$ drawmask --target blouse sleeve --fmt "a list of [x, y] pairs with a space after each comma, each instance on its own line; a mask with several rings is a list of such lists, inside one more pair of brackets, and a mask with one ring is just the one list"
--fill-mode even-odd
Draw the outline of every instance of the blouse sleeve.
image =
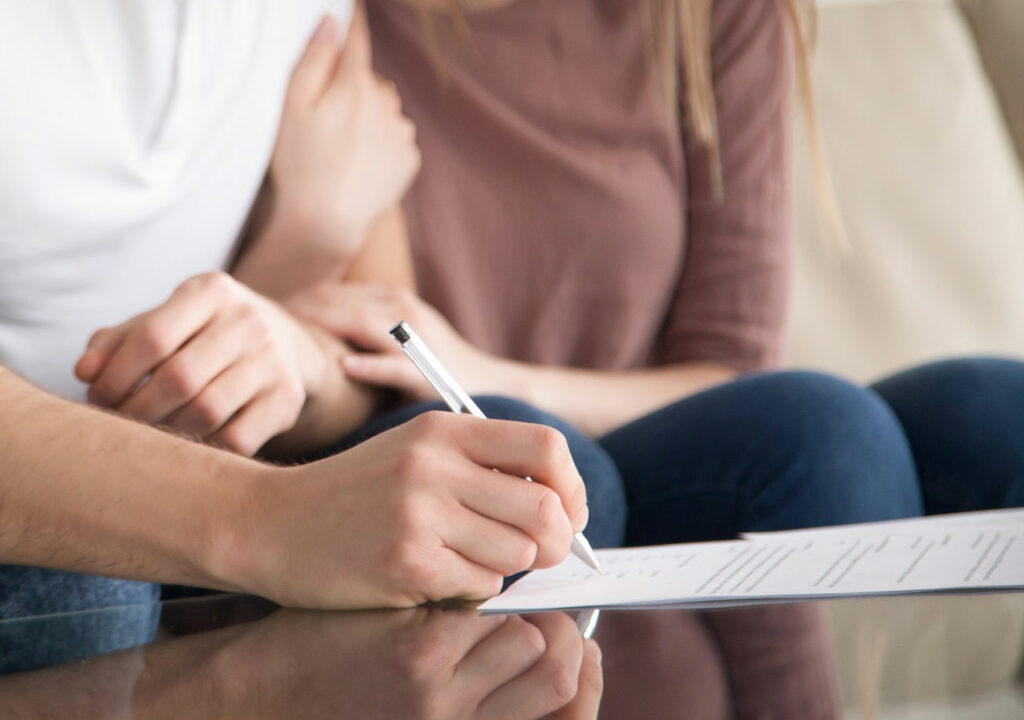
[[717, 0], [713, 5], [711, 45], [713, 74], [719, 124], [723, 194], [717, 199], [712, 187], [709, 155], [684, 128], [687, 182], [687, 252], [675, 298], [671, 304], [659, 344], [657, 361], [665, 364], [692, 361], [718, 362], [745, 372], [778, 364], [783, 342], [789, 279], [789, 215], [788, 140], [792, 66], [789, 24], [781, 0]]

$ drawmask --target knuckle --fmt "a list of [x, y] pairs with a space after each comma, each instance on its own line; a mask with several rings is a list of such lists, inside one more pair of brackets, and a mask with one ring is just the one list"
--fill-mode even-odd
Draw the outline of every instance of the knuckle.
[[578, 690], [578, 675], [567, 662], [561, 661], [553, 668], [548, 678], [547, 692], [553, 701], [560, 707], [566, 705], [574, 699]]
[[567, 440], [563, 434], [554, 428], [538, 425], [536, 429], [535, 441], [541, 460], [547, 468], [551, 469], [559, 467], [570, 457]]
[[441, 600], [444, 596], [441, 580], [437, 570], [426, 555], [424, 548], [411, 537], [406, 537], [396, 544], [393, 551], [392, 569], [401, 583], [409, 586], [417, 593], [425, 596], [432, 600]]
[[543, 654], [547, 648], [547, 644], [544, 635], [538, 627], [528, 622], [520, 620], [517, 629], [517, 636], [518, 644], [522, 647], [533, 657], [539, 659]]
[[293, 414], [296, 416], [300, 413], [305, 403], [306, 397], [304, 386], [299, 379], [290, 375], [285, 375], [279, 385], [278, 396], [282, 406], [287, 411], [289, 415]]
[[189, 366], [180, 362], [168, 362], [159, 374], [161, 389], [165, 395], [176, 398], [193, 398], [201, 388], [199, 380]]
[[431, 671], [435, 668], [438, 660], [437, 642], [427, 642], [425, 638], [417, 636], [411, 640], [399, 642], [395, 649], [395, 661], [399, 674], [410, 679], [417, 680], [430, 676]]
[[230, 275], [222, 271], [214, 271], [199, 275], [195, 278], [197, 290], [219, 296], [223, 296], [228, 294], [237, 290], [238, 284]]
[[139, 330], [137, 338], [143, 352], [150, 357], [155, 358], [161, 358], [167, 355], [174, 349], [170, 343], [170, 337], [167, 331], [160, 324], [152, 322], [146, 322]]
[[516, 547], [511, 547], [509, 551], [508, 566], [502, 569], [505, 575], [511, 575], [523, 571], [532, 567], [536, 560], [538, 548], [536, 543], [528, 539], [524, 539], [520, 542], [516, 543]]
[[454, 415], [440, 411], [435, 410], [423, 414], [417, 417], [413, 422], [414, 424], [413, 429], [416, 437], [423, 439], [428, 439], [442, 437], [446, 436], [450, 420]]
[[192, 404], [191, 411], [201, 434], [207, 434], [219, 428], [225, 419], [226, 412], [223, 402], [213, 393], [209, 391], [200, 395]]
[[425, 478], [430, 477], [436, 462], [434, 453], [430, 447], [423, 443], [414, 443], [403, 452], [399, 460], [398, 477], [406, 488], [411, 484], [417, 484]]

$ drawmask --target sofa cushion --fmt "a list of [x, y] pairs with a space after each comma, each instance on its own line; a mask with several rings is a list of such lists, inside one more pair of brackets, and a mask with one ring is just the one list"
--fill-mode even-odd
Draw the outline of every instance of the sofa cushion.
[[825, 4], [820, 8], [815, 76], [815, 90], [829, 158], [853, 249], [843, 256], [823, 232], [813, 191], [814, 180], [803, 134], [797, 136], [795, 171], [796, 266], [789, 364], [830, 370], [858, 380], [869, 380], [901, 367], [942, 356], [973, 353], [1024, 354], [1024, 182], [1010, 136], [964, 18], [953, 2], [886, 1]]
[[972, 27], [982, 59], [1002, 104], [1011, 131], [1015, 139], [1020, 157], [1024, 160], [1024, 83], [1021, 79], [1024, 75], [1024, 0], [959, 0]]

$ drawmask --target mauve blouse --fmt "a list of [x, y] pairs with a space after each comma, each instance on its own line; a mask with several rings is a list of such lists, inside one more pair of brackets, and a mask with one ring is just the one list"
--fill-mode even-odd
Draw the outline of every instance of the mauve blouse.
[[661, 74], [650, 58], [646, 3], [635, 0], [516, 0], [501, 8], [467, 13], [461, 30], [445, 14], [433, 14], [429, 32], [418, 12], [399, 0], [371, 0], [369, 6], [376, 71], [398, 84], [406, 114], [416, 123], [424, 167], [404, 203], [420, 293], [477, 346], [501, 356], [532, 362], [617, 370], [685, 361], [714, 361], [745, 371], [775, 364], [780, 355], [787, 291], [788, 248], [787, 143], [791, 68], [788, 30], [778, 0], [715, 0], [712, 25], [712, 58], [720, 128], [724, 197], [713, 197], [707, 155], [666, 113]]

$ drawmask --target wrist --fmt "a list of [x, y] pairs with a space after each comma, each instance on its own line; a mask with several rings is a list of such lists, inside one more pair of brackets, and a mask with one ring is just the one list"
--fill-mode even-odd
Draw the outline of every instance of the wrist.
[[287, 469], [244, 459], [237, 467], [229, 468], [220, 477], [210, 478], [219, 490], [209, 500], [215, 504], [209, 518], [205, 544], [194, 556], [202, 559], [202, 570], [210, 578], [212, 586], [230, 591], [266, 594], [261, 568], [279, 549], [268, 546], [266, 540], [267, 520], [264, 516], [265, 508], [277, 504], [273, 497], [277, 487], [286, 480]]
[[332, 211], [324, 211], [327, 204], [303, 196], [294, 198], [277, 195], [273, 199], [266, 234], [276, 242], [286, 243], [292, 250], [297, 246], [305, 249], [308, 260], [333, 264], [347, 264], [356, 254], [368, 231], [368, 224]]
[[537, 408], [544, 409], [543, 400], [541, 389], [534, 376], [537, 367], [513, 360], [492, 357], [491, 367], [487, 371], [495, 382], [500, 386], [500, 393], [514, 398]]

